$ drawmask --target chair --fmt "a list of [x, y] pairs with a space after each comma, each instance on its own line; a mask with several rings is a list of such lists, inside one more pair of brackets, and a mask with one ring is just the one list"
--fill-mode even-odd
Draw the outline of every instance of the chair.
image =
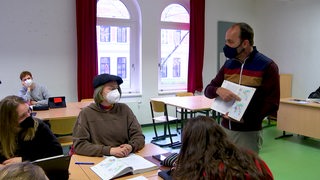
[[[189, 110], [185, 111], [184, 110], [184, 109], [177, 107], [176, 108], [176, 117], [178, 117], [179, 112], [180, 114], [180, 123], [182, 123], [181, 120], [185, 118], [183, 117], [185, 114], [183, 113], [187, 113], [186, 115], [188, 115], [189, 114], [191, 119], [192, 116], [193, 118], [194, 113]], [[188, 96], [192, 96], [195, 95], [191, 92], [178, 92], [180, 93], [176, 93], [177, 98], [178, 97]], [[177, 121], [176, 128], [177, 132], [180, 133], [180, 131], [178, 131], [182, 128], [180, 127], [178, 127], [178, 123]]]
[[[280, 98], [285, 98], [292, 97], [292, 74], [280, 74]], [[265, 118], [266, 121], [267, 119], [267, 125], [263, 126], [263, 128], [267, 128], [268, 127], [274, 126], [276, 124], [271, 124], [271, 121], [277, 122], [277, 113], [272, 114], [274, 115], [270, 115]], [[285, 135], [285, 132], [284, 133]]]
[[[193, 93], [191, 92], [178, 92], [180, 93], [176, 93], [177, 98], [178, 97], [189, 96], [193, 96]], [[181, 117], [180, 115], [181, 118], [179, 119], [183, 119], [183, 111], [184, 113], [183, 109], [182, 109], [178, 107], [176, 107], [176, 117], [178, 117], [178, 113], [180, 113]], [[186, 113], [191, 115], [189, 116], [191, 117], [193, 116], [192, 112], [188, 110]]]
[[53, 120], [50, 121], [51, 127], [51, 129], [54, 135], [56, 135], [57, 138], [62, 147], [69, 146], [71, 146], [73, 143], [73, 136], [72, 138], [73, 128], [76, 121], [76, 118], [69, 118], [65, 117], [67, 118], [61, 118]]
[[[176, 136], [178, 134], [172, 134], [170, 128], [170, 122], [175, 121], [177, 121], [177, 118], [168, 115], [167, 106], [164, 102], [153, 100], [151, 100], [150, 103], [151, 112], [153, 125], [155, 134], [155, 136], [151, 142], [152, 143], [157, 145], [161, 147], [169, 146], [170, 147], [179, 147], [180, 143], [181, 142], [173, 142], [172, 137], [172, 136]], [[162, 123], [164, 127], [164, 134], [159, 136], [157, 130], [157, 126], [155, 125]], [[170, 139], [170, 143], [159, 143], [160, 140], [165, 140], [168, 138]], [[168, 135], [167, 133], [168, 130]]]
[[80, 103], [81, 102], [94, 102], [94, 99], [92, 98], [87, 98], [85, 99], [81, 99]]

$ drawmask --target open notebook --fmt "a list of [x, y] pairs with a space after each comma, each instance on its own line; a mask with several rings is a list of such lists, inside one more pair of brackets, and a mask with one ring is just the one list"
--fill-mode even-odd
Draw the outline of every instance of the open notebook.
[[131, 154], [127, 157], [121, 158], [117, 158], [113, 156], [108, 156], [101, 162], [91, 167], [91, 168], [98, 176], [104, 180], [111, 179], [122, 176], [126, 174], [137, 174], [146, 172], [158, 169], [158, 166], [155, 164], [138, 155], [134, 154]]

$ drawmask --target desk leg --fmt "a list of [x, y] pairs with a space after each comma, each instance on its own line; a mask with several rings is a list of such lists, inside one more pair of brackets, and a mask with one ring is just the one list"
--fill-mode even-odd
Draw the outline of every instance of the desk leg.
[[[186, 119], [187, 121], [188, 116], [187, 112], [189, 111], [187, 109], [183, 109], [184, 114], [182, 119], [181, 120], [181, 134], [183, 129], [183, 125], [185, 121]], [[193, 117], [193, 115], [190, 116]]]
[[286, 134], [286, 132], [284, 130], [283, 133], [281, 136], [275, 138], [275, 139], [279, 139], [287, 137], [290, 137], [294, 135], [292, 134]]

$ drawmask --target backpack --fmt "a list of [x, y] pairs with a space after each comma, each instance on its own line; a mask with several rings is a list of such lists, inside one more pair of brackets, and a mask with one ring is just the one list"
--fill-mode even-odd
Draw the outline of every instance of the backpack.
[[320, 86], [316, 91], [312, 92], [308, 97], [308, 98], [313, 99], [320, 99]]

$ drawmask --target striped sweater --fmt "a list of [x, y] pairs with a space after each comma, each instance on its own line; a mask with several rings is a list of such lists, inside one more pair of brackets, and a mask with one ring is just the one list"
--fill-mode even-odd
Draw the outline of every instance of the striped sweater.
[[238, 122], [232, 121], [229, 125], [229, 120], [225, 119], [222, 120], [222, 126], [229, 129], [239, 131], [256, 131], [262, 129], [262, 121], [266, 116], [271, 115], [275, 116], [279, 107], [280, 91], [279, 72], [278, 67], [274, 61], [257, 51], [255, 47], [244, 63], [234, 59], [227, 60], [216, 76], [205, 89], [204, 93], [206, 97], [213, 98], [217, 97], [216, 91], [222, 84], [224, 80], [226, 80], [246, 86], [257, 88], [243, 116], [243, 122]]

